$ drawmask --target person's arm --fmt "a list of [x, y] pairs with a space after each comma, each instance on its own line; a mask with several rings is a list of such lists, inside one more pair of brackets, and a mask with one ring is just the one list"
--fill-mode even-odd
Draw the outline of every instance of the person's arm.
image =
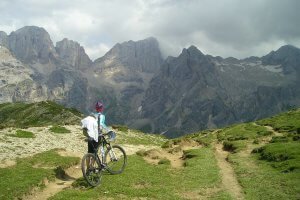
[[106, 126], [105, 121], [105, 115], [101, 114], [100, 117], [100, 127], [101, 129], [105, 129], [107, 132], [111, 130]]

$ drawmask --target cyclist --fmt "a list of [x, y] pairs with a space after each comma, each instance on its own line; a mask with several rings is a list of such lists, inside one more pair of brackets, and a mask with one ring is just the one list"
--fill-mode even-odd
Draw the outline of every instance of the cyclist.
[[[98, 142], [99, 136], [102, 132], [103, 134], [103, 130], [110, 131], [106, 125], [105, 124], [105, 116], [106, 115], [102, 114], [103, 110], [103, 105], [100, 101], [95, 104], [95, 108], [96, 112], [89, 116], [85, 118], [81, 121], [82, 129], [83, 127], [84, 134], [87, 133], [86, 136], [88, 136], [88, 153], [95, 153], [95, 150], [98, 148], [100, 140]], [[95, 161], [93, 160], [87, 160], [87, 166], [94, 166]]]
[[97, 119], [98, 129], [99, 134], [103, 133], [105, 129], [105, 132], [109, 132], [111, 130], [106, 126], [105, 121], [105, 115], [102, 113], [104, 109], [104, 107], [102, 103], [98, 101], [95, 105], [95, 108], [96, 112], [94, 114], [95, 118]]

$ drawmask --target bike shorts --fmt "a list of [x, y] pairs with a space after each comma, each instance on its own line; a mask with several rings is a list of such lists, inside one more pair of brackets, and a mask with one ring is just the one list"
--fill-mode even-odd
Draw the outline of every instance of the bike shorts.
[[88, 140], [88, 153], [95, 153], [95, 152], [98, 147], [99, 143], [94, 140]]

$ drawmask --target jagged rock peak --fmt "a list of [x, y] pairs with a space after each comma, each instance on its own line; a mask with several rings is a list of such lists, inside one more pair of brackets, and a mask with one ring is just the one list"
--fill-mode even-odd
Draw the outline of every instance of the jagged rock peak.
[[196, 56], [205, 56], [196, 46], [192, 45], [186, 49], [185, 47], [182, 51], [182, 54], [188, 54], [188, 55], [193, 57]]
[[15, 31], [10, 34], [8, 39], [9, 49], [14, 53], [17, 58], [26, 63], [32, 63], [36, 61], [43, 63], [48, 63], [50, 59], [54, 56], [55, 50], [52, 42], [48, 33], [44, 28], [33, 26], [26, 26], [22, 28]]
[[76, 69], [85, 69], [91, 66], [92, 62], [89, 57], [85, 52], [84, 48], [77, 42], [72, 40], [67, 40], [69, 39], [65, 38], [63, 40], [56, 43], [56, 47], [55, 48], [58, 55], [61, 59], [63, 59], [66, 64], [75, 68]]
[[3, 46], [8, 47], [8, 37], [6, 33], [2, 31], [0, 31], [0, 45]]
[[107, 66], [103, 68], [110, 67], [113, 65], [120, 64], [127, 68], [139, 71], [146, 72], [155, 72], [159, 69], [162, 62], [163, 61], [159, 47], [158, 41], [154, 37], [150, 37], [143, 40], [135, 41], [130, 40], [126, 42], [121, 43], [117, 43], [113, 48], [102, 57], [96, 60], [95, 59], [95, 63], [99, 63], [106, 60], [110, 60], [111, 65]]
[[292, 45], [285, 45], [281, 47], [276, 51], [300, 51], [300, 49]]

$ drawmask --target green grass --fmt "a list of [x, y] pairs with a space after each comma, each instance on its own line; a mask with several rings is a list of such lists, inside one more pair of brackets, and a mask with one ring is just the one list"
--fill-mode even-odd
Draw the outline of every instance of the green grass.
[[117, 130], [120, 131], [124, 132], [128, 132], [128, 126], [122, 125], [112, 125], [112, 128]]
[[[106, 175], [103, 177], [101, 186], [95, 188], [91, 188], [83, 190], [73, 189], [68, 189], [57, 194], [49, 199], [51, 200], [66, 199], [97, 199], [101, 198], [126, 199], [142, 198], [157, 199], [185, 199], [184, 197], [189, 193], [195, 194], [200, 197], [207, 197], [211, 199], [232, 199], [229, 194], [220, 188], [221, 180], [219, 172], [213, 152], [210, 148], [203, 148], [186, 152], [187, 155], [195, 155], [185, 159], [186, 166], [182, 169], [174, 169], [169, 165], [162, 164], [160, 165], [153, 165], [145, 162], [142, 157], [136, 155], [128, 157], [128, 165], [123, 173], [119, 175]], [[206, 191], [213, 188], [219, 188], [218, 192], [213, 192], [206, 195]], [[83, 179], [79, 179], [74, 185], [84, 185]]]
[[223, 149], [226, 151], [233, 152], [231, 153], [236, 153], [246, 148], [247, 144], [247, 142], [243, 141], [224, 141], [223, 144]]
[[245, 199], [264, 199], [268, 200], [279, 199], [288, 199], [295, 200], [300, 198], [300, 173], [294, 171], [290, 173], [284, 173], [275, 168], [271, 166], [271, 163], [264, 160], [260, 160], [258, 155], [241, 156], [237, 153], [235, 154], [230, 154], [228, 159], [232, 164], [238, 180], [242, 187], [245, 194]]
[[268, 144], [262, 147], [253, 150], [254, 153], [258, 153], [259, 155], [259, 159], [269, 161], [268, 163], [273, 167], [276, 168], [282, 172], [294, 172], [299, 174], [300, 176], [300, 142], [278, 142], [276, 143]]
[[117, 131], [117, 134], [116, 143], [120, 144], [124, 144], [143, 145], [153, 145], [160, 146], [168, 140], [162, 136], [156, 134], [152, 134], [144, 133], [140, 131], [136, 130], [129, 130], [125, 132], [121, 131]]
[[7, 200], [11, 199], [15, 199], [29, 193], [34, 187], [43, 187], [42, 181], [46, 178], [53, 180], [59, 170], [56, 169], [64, 169], [78, 163], [80, 158], [70, 157], [63, 157], [58, 154], [55, 149], [35, 155], [36, 156], [31, 157], [18, 159], [16, 165], [5, 168], [0, 168], [0, 199]]
[[245, 124], [240, 124], [227, 127], [223, 129], [218, 134], [218, 139], [219, 141], [223, 141], [227, 140], [228, 141], [233, 141], [244, 140], [255, 139], [264, 136], [270, 135], [273, 133], [270, 131], [268, 131], [266, 127], [254, 125], [253, 123], [247, 123]]
[[19, 130], [18, 131], [17, 129], [16, 134], [8, 134], [8, 136], [22, 138], [34, 138], [37, 136], [33, 135], [35, 134], [29, 131]]
[[174, 145], [176, 145], [184, 141], [190, 141], [192, 140], [196, 142], [201, 145], [205, 146], [206, 147], [210, 147], [213, 141], [215, 140], [216, 136], [213, 134], [212, 133], [216, 130], [206, 130], [204, 131], [199, 132], [191, 134], [190, 134], [177, 138], [166, 140], [161, 146], [161, 148], [170, 148]]
[[257, 122], [258, 124], [263, 125], [267, 125], [273, 127], [274, 129], [275, 130], [279, 132], [293, 134], [300, 134], [300, 108], [292, 110], [291, 111], [282, 113], [278, 115], [274, 116], [270, 118], [264, 119]]
[[54, 126], [49, 129], [49, 130], [54, 133], [62, 134], [67, 133], [68, 133], [72, 132], [64, 127], [60, 126]]
[[10, 127], [14, 127], [25, 128], [35, 126], [57, 125], [74, 124], [78, 124], [83, 116], [80, 112], [72, 108], [66, 108], [60, 105], [50, 101], [45, 102], [31, 103], [6, 103], [0, 104], [0, 128]]

